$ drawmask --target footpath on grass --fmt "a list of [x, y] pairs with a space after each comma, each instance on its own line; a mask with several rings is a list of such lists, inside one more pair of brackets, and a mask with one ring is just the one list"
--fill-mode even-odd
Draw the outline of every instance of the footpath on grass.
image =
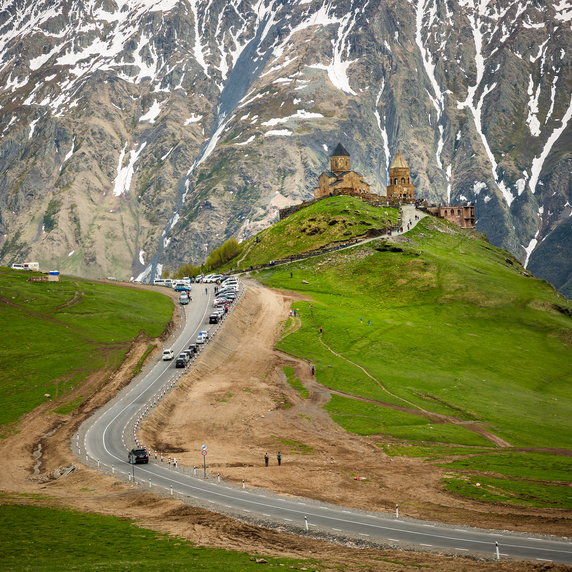
[[430, 419], [434, 423], [446, 424], [446, 423], [463, 425], [467, 429], [480, 435], [490, 441], [498, 447], [506, 448], [512, 446], [509, 442], [495, 435], [489, 431], [483, 428], [481, 424], [477, 422], [463, 420], [452, 416], [430, 412], [415, 404], [389, 391], [382, 382], [367, 371], [364, 367], [332, 349], [324, 340], [320, 332], [320, 343], [332, 354], [357, 368], [375, 383], [381, 389], [389, 395], [412, 406], [410, 407], [400, 406], [368, 398], [361, 397], [335, 390], [329, 389], [331, 393], [344, 397], [385, 407]]

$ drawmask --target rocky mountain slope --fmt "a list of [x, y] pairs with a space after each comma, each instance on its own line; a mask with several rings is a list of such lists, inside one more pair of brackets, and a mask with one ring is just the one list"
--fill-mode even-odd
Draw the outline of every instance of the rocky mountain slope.
[[377, 193], [385, 194], [388, 164], [399, 149], [411, 165], [417, 195], [435, 202], [475, 201], [479, 228], [494, 242], [513, 251], [531, 270], [572, 295], [572, 219], [570, 129], [572, 111], [570, 59], [572, 7], [566, 0], [448, 0], [383, 1], [361, 0], [202, 0], [0, 0], [0, 263], [37, 259], [44, 266], [89, 276], [112, 275], [144, 279], [187, 262], [200, 263], [208, 251], [230, 236], [245, 238], [275, 220], [278, 208], [310, 198], [320, 172], [328, 167], [328, 153], [339, 141], [352, 153], [352, 167], [362, 173]]

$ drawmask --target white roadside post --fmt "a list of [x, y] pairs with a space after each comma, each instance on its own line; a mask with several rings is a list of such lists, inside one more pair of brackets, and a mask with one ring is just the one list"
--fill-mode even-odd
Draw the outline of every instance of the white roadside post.
[[498, 541], [495, 542], [496, 558], [498, 560], [500, 560], [500, 554]]
[[203, 456], [203, 478], [206, 479], [206, 461], [207, 449], [207, 445], [205, 444], [204, 443], [201, 447], [201, 453]]
[[308, 531], [309, 529], [308, 521], [307, 516], [304, 516], [305, 526], [305, 530]]
[[395, 517], [398, 518], [399, 518], [399, 506], [397, 503], [395, 506]]

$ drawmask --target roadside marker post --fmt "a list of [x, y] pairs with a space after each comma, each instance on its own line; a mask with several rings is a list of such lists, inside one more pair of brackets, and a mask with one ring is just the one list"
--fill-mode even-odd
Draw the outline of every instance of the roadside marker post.
[[399, 506], [397, 503], [395, 506], [395, 514], [396, 518], [399, 518]]
[[500, 560], [500, 554], [498, 541], [495, 542], [496, 555], [496, 559], [499, 560]]
[[307, 531], [309, 530], [308, 519], [307, 521], [307, 516], [304, 516], [305, 526], [305, 530]]
[[206, 462], [207, 448], [206, 444], [203, 444], [201, 447], [201, 453], [203, 456], [203, 478], [206, 479]]

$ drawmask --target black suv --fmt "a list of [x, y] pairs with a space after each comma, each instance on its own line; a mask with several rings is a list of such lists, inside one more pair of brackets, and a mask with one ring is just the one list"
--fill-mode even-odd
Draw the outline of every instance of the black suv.
[[147, 464], [149, 461], [149, 456], [147, 450], [144, 448], [133, 448], [129, 453], [129, 464], [137, 464], [142, 463]]
[[183, 352], [177, 357], [175, 365], [177, 369], [182, 367], [182, 368], [186, 367], [190, 358], [187, 354]]

